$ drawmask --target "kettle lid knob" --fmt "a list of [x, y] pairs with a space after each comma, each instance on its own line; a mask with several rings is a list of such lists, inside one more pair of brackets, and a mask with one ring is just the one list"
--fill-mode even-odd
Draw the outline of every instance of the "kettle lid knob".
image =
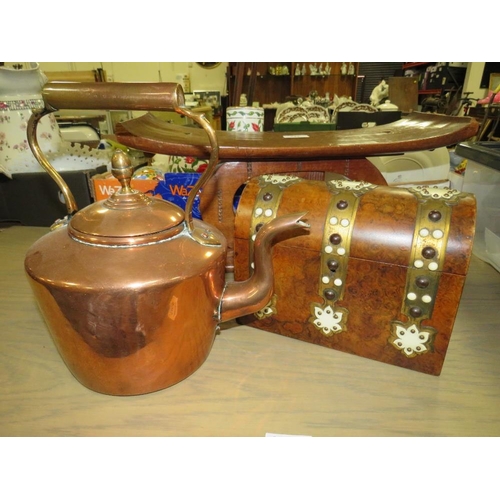
[[111, 161], [112, 167], [111, 172], [116, 179], [121, 183], [122, 193], [128, 193], [132, 192], [132, 187], [131, 189], [130, 184], [134, 171], [130, 158], [121, 149], [117, 149], [113, 155]]

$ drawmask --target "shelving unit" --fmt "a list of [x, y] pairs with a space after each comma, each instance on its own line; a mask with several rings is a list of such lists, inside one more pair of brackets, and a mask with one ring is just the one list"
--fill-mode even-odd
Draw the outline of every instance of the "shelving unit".
[[428, 89], [422, 88], [423, 80], [425, 76], [426, 68], [430, 65], [435, 64], [430, 62], [409, 62], [403, 64], [403, 71], [410, 69], [419, 69], [419, 74], [415, 77], [418, 78], [418, 92], [419, 96], [439, 95], [441, 93], [441, 89]]
[[324, 75], [313, 75], [309, 74], [303, 75], [295, 75], [295, 71], [297, 67], [302, 68], [304, 64], [309, 72], [309, 65], [313, 63], [292, 63], [292, 68], [293, 74], [291, 90], [292, 95], [307, 96], [311, 90], [318, 92], [318, 95], [323, 96], [329, 93], [332, 99], [335, 94], [339, 96], [355, 97], [356, 93], [356, 88], [358, 68], [358, 63], [352, 63], [354, 66], [354, 74], [342, 74], [341, 69], [342, 63], [336, 62], [330, 62], [326, 63], [315, 63], [318, 64], [329, 65], [331, 70], [330, 74]]
[[418, 69], [419, 85], [419, 95], [439, 95], [444, 91], [448, 91], [459, 88], [463, 85], [465, 76], [466, 68], [449, 66], [449, 63], [439, 66], [435, 72], [431, 73], [431, 78], [426, 78], [427, 67], [438, 64], [433, 62], [411, 62], [403, 64], [403, 70], [412, 69]]
[[[307, 97], [311, 91], [317, 92], [318, 96], [324, 96], [328, 93], [331, 99], [336, 95], [355, 98], [359, 63], [354, 63], [354, 75], [342, 74], [342, 62], [318, 62], [314, 63], [306, 62], [260, 62], [256, 63], [244, 62], [233, 62], [228, 65], [227, 79], [228, 97], [227, 106], [239, 106], [241, 93], [247, 94], [248, 106], [256, 102], [261, 106], [267, 104], [282, 103], [287, 101], [294, 96]], [[274, 121], [275, 109], [265, 109], [264, 130], [272, 130]], [[322, 65], [323, 69], [328, 65], [330, 69], [330, 74], [310, 74], [310, 64]], [[295, 75], [297, 67], [301, 69], [305, 64], [306, 74]], [[277, 68], [283, 70], [286, 66], [286, 71], [277, 72]], [[270, 69], [274, 67], [274, 75]]]
[[[445, 63], [438, 66], [433, 62], [409, 62], [403, 64], [403, 70], [412, 69], [417, 69], [419, 73], [413, 77], [417, 78], [419, 87], [418, 92], [419, 100], [419, 104], [423, 105], [425, 98], [436, 97], [436, 102], [439, 101], [439, 105], [437, 105], [437, 111], [447, 114], [452, 113], [458, 100], [460, 99], [465, 78], [466, 67], [460, 66], [451, 66], [450, 63]], [[435, 71], [426, 71], [431, 66], [436, 66]]]
[[[318, 95], [323, 96], [329, 93], [331, 98], [335, 95], [355, 98], [358, 68], [358, 63], [352, 63], [355, 71], [353, 75], [343, 75], [341, 70], [342, 62], [272, 62], [258, 63], [241, 62], [237, 63], [229, 63], [228, 74], [229, 106], [238, 106], [241, 93], [247, 94], [249, 105], [253, 102], [258, 101], [260, 105], [285, 102], [289, 96], [308, 96], [311, 91], [316, 91]], [[320, 75], [311, 75], [309, 64], [322, 65], [324, 70], [326, 65], [330, 65], [330, 74]], [[286, 67], [289, 74], [270, 74], [270, 68], [281, 68]], [[297, 66], [301, 69], [304, 64], [306, 68], [306, 75], [295, 75]]]

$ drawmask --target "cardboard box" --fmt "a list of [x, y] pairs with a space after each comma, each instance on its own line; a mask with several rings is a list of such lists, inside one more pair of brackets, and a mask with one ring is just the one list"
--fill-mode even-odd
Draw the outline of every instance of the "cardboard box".
[[477, 143], [462, 143], [457, 145], [455, 149], [456, 154], [467, 159], [464, 181], [462, 191], [475, 194], [477, 205], [476, 230], [473, 251], [474, 255], [489, 263], [500, 272], [500, 198], [498, 194], [500, 189], [500, 143], [494, 142], [481, 142]]
[[[121, 186], [118, 180], [114, 178], [102, 178], [98, 176], [92, 178], [93, 196], [95, 201], [100, 201], [108, 198], [121, 188]], [[130, 182], [132, 188], [152, 196], [156, 196], [161, 198], [161, 194], [153, 194], [158, 184], [158, 180], [152, 180], [134, 179]]]
[[[11, 179], [0, 175], [0, 220], [4, 223], [10, 223], [34, 226], [50, 227], [55, 221], [67, 215], [64, 199], [57, 185], [46, 172], [14, 173]], [[79, 209], [83, 208], [93, 202], [90, 177], [106, 170], [105, 166], [92, 169], [76, 171], [60, 172], [72, 193]]]

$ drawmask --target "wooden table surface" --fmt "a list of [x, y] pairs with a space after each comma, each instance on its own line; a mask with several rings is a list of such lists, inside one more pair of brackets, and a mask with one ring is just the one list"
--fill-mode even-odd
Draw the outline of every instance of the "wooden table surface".
[[0, 347], [0, 436], [264, 436], [268, 433], [315, 436], [500, 436], [500, 274], [487, 264], [473, 258], [442, 374], [438, 378], [234, 324], [226, 324], [216, 339], [210, 357], [195, 374], [175, 386], [153, 394], [130, 397], [113, 397], [95, 393], [80, 385], [65, 367], [50, 338], [30, 290], [23, 269], [24, 254], [31, 243], [46, 232], [46, 228], [12, 227], [0, 231], [0, 267], [1, 320]]

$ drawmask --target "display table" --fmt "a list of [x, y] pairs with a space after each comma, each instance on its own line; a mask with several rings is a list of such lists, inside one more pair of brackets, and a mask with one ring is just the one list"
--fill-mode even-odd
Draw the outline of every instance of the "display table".
[[170, 388], [148, 395], [128, 397], [113, 397], [95, 393], [80, 385], [67, 369], [57, 352], [40, 315], [24, 274], [23, 261], [27, 247], [48, 230], [44, 228], [12, 227], [0, 231], [1, 294], [2, 302], [0, 345], [0, 436], [264, 436], [268, 433], [313, 436], [498, 436], [500, 432], [500, 318], [498, 310], [500, 298], [500, 274], [480, 260], [473, 258], [445, 364], [440, 378], [427, 375], [234, 324], [224, 325], [205, 364], [189, 378]]

